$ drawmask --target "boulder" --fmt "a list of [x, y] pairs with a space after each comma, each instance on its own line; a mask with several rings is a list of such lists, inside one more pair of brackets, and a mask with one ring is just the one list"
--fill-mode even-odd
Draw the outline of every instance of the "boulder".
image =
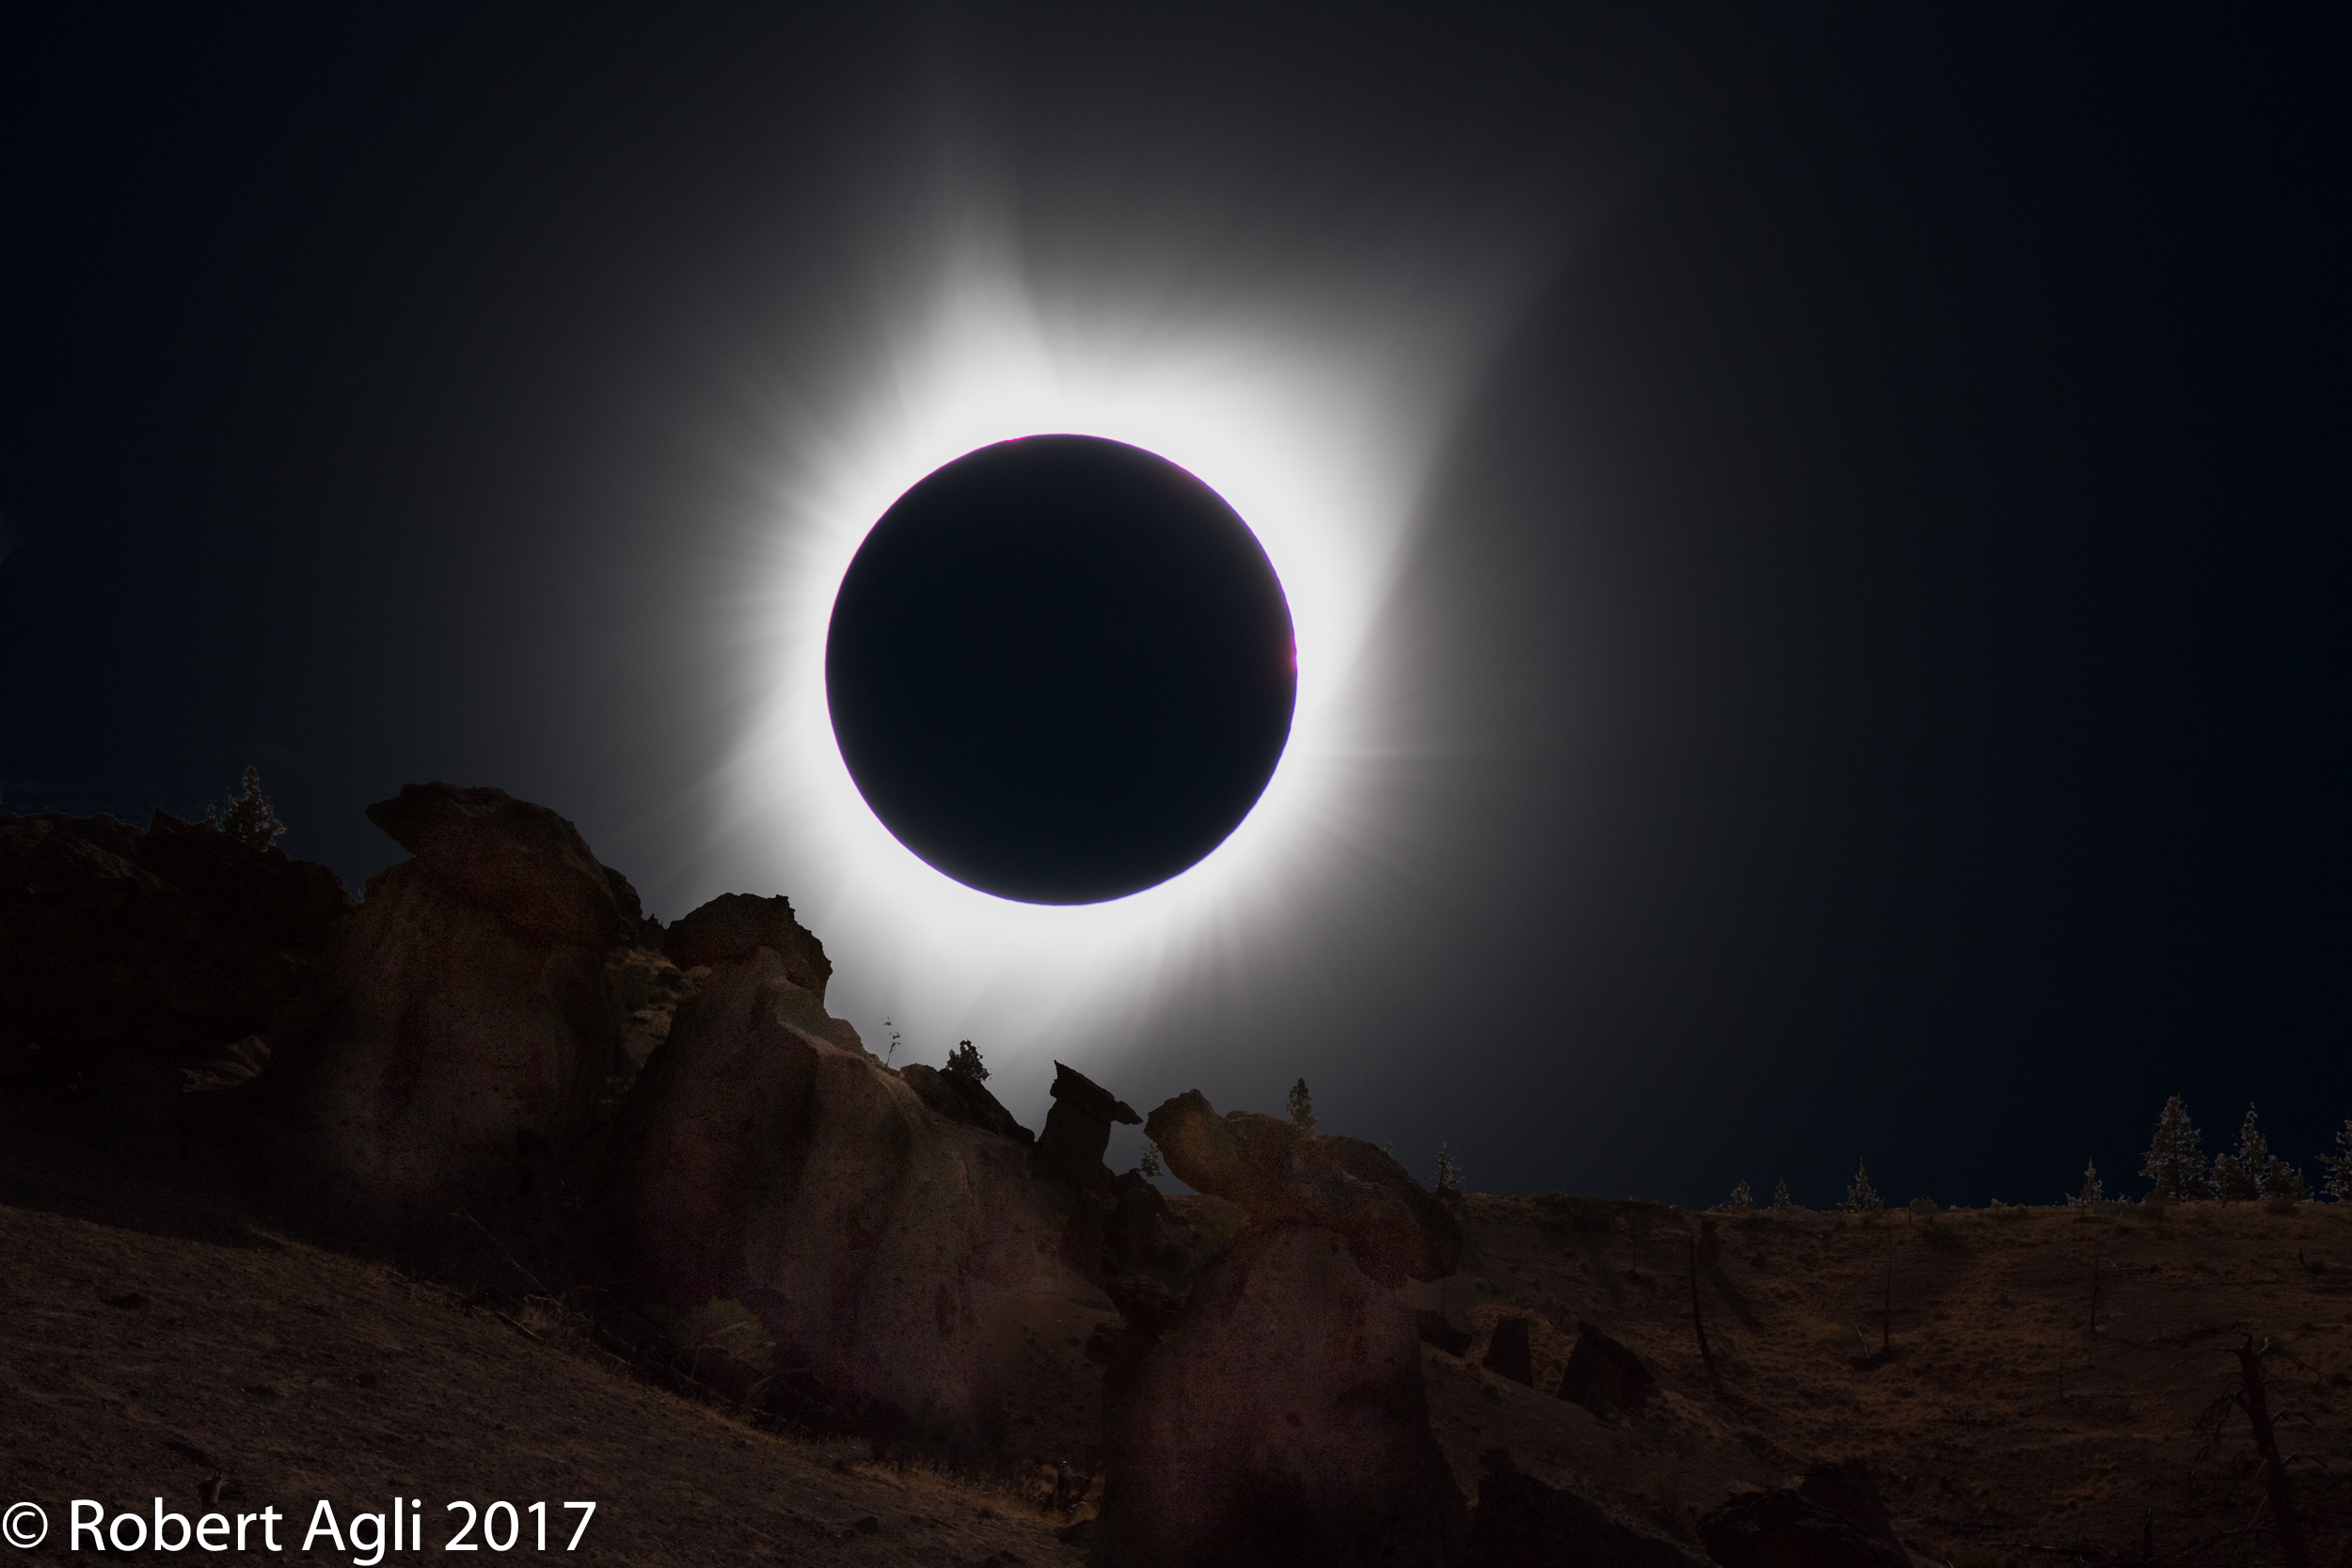
[[[547, 1221], [556, 1197], [551, 1172], [590, 1132], [599, 1094], [624, 1063], [620, 1015], [608, 990], [600, 951], [516, 923], [505, 910], [538, 903], [507, 881], [438, 877], [415, 859], [377, 875], [310, 1010], [273, 1044], [273, 1072], [262, 1082], [279, 1154], [268, 1174], [285, 1206], [334, 1229], [395, 1248], [425, 1243], [461, 1212], [491, 1227]], [[463, 887], [485, 888], [505, 902], [496, 909], [460, 895]]]
[[1146, 1134], [1160, 1147], [1168, 1170], [1196, 1190], [1233, 1201], [1255, 1218], [1262, 1214], [1293, 1173], [1292, 1158], [1304, 1134], [1287, 1119], [1239, 1110], [1219, 1117], [1204, 1095], [1195, 1089], [1170, 1099], [1156, 1108], [1145, 1121]]
[[1506, 1449], [1485, 1452], [1477, 1505], [1470, 1523], [1469, 1568], [1707, 1568], [1707, 1560], [1645, 1522], [1572, 1490], [1554, 1488], [1518, 1471]]
[[1472, 1337], [1469, 1332], [1456, 1327], [1438, 1309], [1424, 1307], [1418, 1310], [1416, 1315], [1419, 1336], [1422, 1343], [1429, 1344], [1457, 1358], [1464, 1357], [1472, 1341]]
[[980, 1082], [962, 1073], [946, 1073], [924, 1064], [911, 1064], [898, 1072], [927, 1106], [946, 1118], [1026, 1145], [1035, 1143], [1035, 1135], [1013, 1117]]
[[1579, 1338], [1565, 1368], [1557, 1396], [1602, 1415], [1613, 1409], [1639, 1418], [1645, 1411], [1648, 1388], [1657, 1379], [1635, 1353], [1589, 1323], [1579, 1320]]
[[1346, 1136], [1308, 1134], [1282, 1118], [1240, 1110], [1219, 1117], [1198, 1090], [1164, 1101], [1145, 1122], [1147, 1133], [1159, 1145], [1170, 1172], [1199, 1191], [1235, 1202], [1257, 1223], [1312, 1225], [1346, 1235], [1351, 1253], [1373, 1278], [1393, 1287], [1407, 1278], [1435, 1279], [1454, 1273], [1463, 1243], [1454, 1217], [1390, 1156], [1368, 1143]]
[[535, 937], [600, 953], [635, 937], [639, 912], [624, 911], [613, 879], [596, 860], [574, 826], [547, 807], [517, 800], [502, 789], [435, 784], [404, 785], [396, 798], [368, 806], [367, 816], [416, 858], [416, 863], [460, 902], [497, 914]]
[[1035, 1150], [1038, 1171], [1080, 1190], [1090, 1189], [1109, 1180], [1103, 1162], [1113, 1122], [1136, 1125], [1143, 1119], [1124, 1102], [1084, 1075], [1057, 1061], [1057, 1075], [1051, 1089], [1054, 1103]]
[[787, 897], [726, 894], [711, 899], [669, 927], [663, 938], [663, 952], [682, 970], [750, 958], [762, 946], [777, 952], [792, 983], [822, 1003], [833, 968], [818, 940], [799, 923]]
[[1504, 1377], [1532, 1386], [1534, 1379], [1530, 1334], [1531, 1322], [1526, 1316], [1513, 1315], [1499, 1319], [1494, 1324], [1482, 1366]]
[[887, 1069], [800, 983], [785, 952], [766, 942], [714, 963], [647, 1064], [610, 1131], [597, 1202], [615, 1266], [647, 1303], [688, 1313], [714, 1300], [738, 1300], [768, 1328], [783, 1376], [770, 1402], [796, 1421], [953, 1447], [993, 1444], [1001, 1436], [999, 1318], [1021, 1292], [1071, 1288], [1052, 1255], [1062, 1216], [1033, 1187], [1021, 1143], [933, 1110], [906, 1076]]
[[1831, 1509], [1791, 1489], [1777, 1488], [1735, 1496], [1699, 1519], [1696, 1530], [1710, 1558], [1723, 1568], [1911, 1568], [1910, 1556], [1897, 1544], [1877, 1540]]
[[353, 914], [353, 902], [334, 873], [273, 847], [256, 850], [215, 831], [159, 813], [146, 833], [109, 817], [0, 816], [0, 1071], [48, 1079], [72, 1078], [103, 1054], [123, 1051], [196, 1063], [233, 1040], [271, 1029], [310, 983]]
[[1255, 1225], [1201, 1272], [1182, 1309], [1154, 1335], [1132, 1320], [1105, 1372], [1105, 1435], [1110, 1465], [1092, 1561], [1099, 1568], [1175, 1568], [1193, 1565], [1449, 1564], [1458, 1560], [1467, 1536], [1466, 1507], [1429, 1425], [1414, 1311], [1357, 1266], [1346, 1236], [1308, 1225]]

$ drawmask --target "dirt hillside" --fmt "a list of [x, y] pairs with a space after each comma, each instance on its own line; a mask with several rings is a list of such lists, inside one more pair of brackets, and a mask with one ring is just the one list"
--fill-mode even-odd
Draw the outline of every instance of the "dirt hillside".
[[[48, 1510], [50, 1535], [25, 1560], [64, 1560], [69, 1501], [81, 1497], [151, 1517], [154, 1502], [200, 1523], [215, 1477], [224, 1516], [276, 1507], [286, 1560], [350, 1562], [365, 1551], [300, 1550], [317, 1499], [328, 1498], [347, 1533], [355, 1513], [385, 1514], [394, 1495], [421, 1501], [428, 1545], [438, 1546], [463, 1520], [447, 1503], [516, 1504], [525, 1548], [536, 1545], [532, 1502], [547, 1501], [550, 1550], [561, 1549], [580, 1515], [563, 1501], [597, 1502], [574, 1560], [612, 1564], [1073, 1564], [1084, 1560], [1009, 1471], [1000, 1484], [976, 1485], [866, 1462], [865, 1444], [810, 1444], [761, 1432], [554, 1342], [556, 1325], [519, 1321], [379, 1266], [318, 1250], [279, 1234], [225, 1199], [179, 1192], [24, 1114], [22, 1103], [0, 1132], [0, 1507], [25, 1498]], [[276, 1560], [250, 1533], [251, 1555], [130, 1553], [133, 1560]]]
[[[2242, 1417], [2206, 1452], [2197, 1418], [2229, 1386], [2230, 1348], [2248, 1331], [2285, 1345], [2270, 1393], [2320, 1563], [2352, 1563], [2352, 1215], [2337, 1206], [1981, 1211], [1860, 1219], [1823, 1213], [1716, 1215], [1721, 1254], [1699, 1276], [1699, 1300], [1724, 1388], [1711, 1392], [1691, 1327], [1691, 1242], [1701, 1217], [1654, 1204], [1471, 1196], [1463, 1273], [1413, 1293], [1475, 1334], [1464, 1358], [1424, 1349], [1435, 1423], [1466, 1495], [1475, 1497], [1481, 1452], [1500, 1446], [1549, 1481], [1575, 1474], [1685, 1534], [1698, 1513], [1743, 1486], [1780, 1484], [1824, 1460], [1860, 1455], [1881, 1470], [1898, 1529], [1923, 1560], [1962, 1564], [2138, 1561], [2144, 1542], [2166, 1562], [2275, 1561], [2253, 1533], [2264, 1493]], [[1034, 1302], [1009, 1390], [1010, 1460], [978, 1481], [873, 1463], [866, 1447], [770, 1434], [633, 1375], [549, 1323], [293, 1240], [189, 1171], [139, 1165], [57, 1127], [40, 1099], [18, 1094], [0, 1109], [0, 1503], [35, 1499], [50, 1511], [51, 1535], [29, 1560], [62, 1560], [69, 1499], [201, 1517], [215, 1477], [224, 1515], [276, 1506], [290, 1560], [321, 1497], [344, 1525], [400, 1496], [421, 1500], [430, 1544], [448, 1538], [451, 1501], [549, 1503], [551, 1550], [570, 1534], [564, 1500], [597, 1502], [579, 1560], [612, 1563], [1079, 1563], [1085, 1552], [1041, 1507], [1044, 1460], [1092, 1461], [1101, 1377], [1083, 1346], [1108, 1304], [1079, 1298]], [[1553, 1395], [1581, 1319], [1631, 1345], [1660, 1377], [1643, 1418], [1599, 1418]], [[1479, 1367], [1497, 1321], [1531, 1318], [1534, 1385], [1524, 1386]], [[1195, 1247], [1213, 1248], [1233, 1222], [1213, 1200], [1177, 1200]]]
[[[2275, 1339], [2301, 1364], [2276, 1359], [2271, 1402], [2319, 1562], [2352, 1565], [2352, 1206], [2309, 1203], [2282, 1214], [2257, 1205], [1987, 1210], [1862, 1217], [1804, 1212], [1714, 1217], [1723, 1244], [1716, 1266], [1700, 1272], [1699, 1302], [1725, 1394], [1711, 1393], [1692, 1327], [1690, 1241], [1700, 1218], [1659, 1204], [1470, 1196], [1470, 1248], [1460, 1275], [1422, 1293], [1477, 1337], [1463, 1359], [1425, 1349], [1435, 1419], [1457, 1473], [1469, 1481], [1480, 1450], [1507, 1446], [1533, 1473], [1577, 1471], [1666, 1521], [1689, 1518], [1745, 1484], [1777, 1484], [1822, 1461], [1860, 1455], [1881, 1472], [1897, 1528], [1922, 1558], [1966, 1563], [2138, 1560], [2146, 1542], [2166, 1561], [2278, 1560], [2249, 1535], [2265, 1496], [2245, 1418], [2233, 1414], [2209, 1452], [2198, 1418], [2229, 1387], [2243, 1334]], [[1632, 1346], [1661, 1376], [1644, 1421], [1603, 1420], [1553, 1396], [1581, 1318]], [[1534, 1387], [1480, 1369], [1495, 1322], [1512, 1314], [1533, 1319]]]

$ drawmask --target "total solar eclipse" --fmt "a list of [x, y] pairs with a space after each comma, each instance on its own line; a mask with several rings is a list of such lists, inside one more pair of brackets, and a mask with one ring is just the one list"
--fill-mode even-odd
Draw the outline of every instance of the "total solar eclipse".
[[1281, 586], [1261, 545], [1235, 511], [1202, 481], [1153, 453], [1105, 438], [1051, 434], [994, 444], [945, 464], [899, 497], [865, 539], [846, 573], [830, 615], [824, 675], [832, 725], [851, 779], [877, 817], [908, 849], [946, 876], [987, 894], [1035, 904], [1087, 904], [1120, 897], [1163, 882], [1206, 857], [1244, 820], [1265, 788], [1288, 738], [1296, 689], [1292, 622]]

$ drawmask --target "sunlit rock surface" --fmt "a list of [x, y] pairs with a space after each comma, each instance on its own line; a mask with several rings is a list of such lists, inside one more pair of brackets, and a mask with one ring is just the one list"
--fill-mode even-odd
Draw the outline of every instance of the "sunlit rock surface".
[[738, 1300], [769, 1328], [779, 1374], [764, 1397], [771, 1405], [810, 1423], [852, 1425], [876, 1436], [990, 1444], [1001, 1437], [1002, 1316], [1021, 1293], [1084, 1288], [1058, 1266], [1055, 1243], [1070, 1196], [1031, 1179], [1027, 1143], [940, 1115], [907, 1082], [866, 1053], [850, 1024], [831, 1018], [777, 948], [758, 945], [748, 957], [721, 958], [679, 1014], [612, 1127], [600, 1200], [617, 1266], [648, 1303], [684, 1312], [714, 1300]]

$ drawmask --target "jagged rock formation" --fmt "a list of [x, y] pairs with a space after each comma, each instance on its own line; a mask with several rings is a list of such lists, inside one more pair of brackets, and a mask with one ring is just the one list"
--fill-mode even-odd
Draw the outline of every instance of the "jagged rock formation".
[[818, 939], [798, 921], [787, 898], [729, 894], [715, 897], [672, 926], [663, 935], [662, 950], [681, 971], [751, 957], [763, 946], [777, 953], [789, 982], [821, 1000], [832, 974], [832, 965]]
[[[1034, 1172], [1073, 1195], [1057, 1249], [1064, 1264], [1082, 1276], [1100, 1285], [1120, 1271], [1120, 1261], [1105, 1256], [1121, 1195], [1103, 1161], [1113, 1123], [1136, 1124], [1143, 1119], [1124, 1102], [1083, 1074], [1058, 1062], [1050, 1092], [1054, 1102], [1031, 1161]], [[1138, 1221], [1148, 1228], [1157, 1216], [1147, 1212]], [[1154, 1240], [1147, 1235], [1139, 1245], [1147, 1253]], [[1130, 1213], [1131, 1228], [1138, 1216]]]
[[632, 938], [642, 914], [633, 888], [599, 863], [571, 823], [546, 807], [516, 799], [502, 789], [437, 784], [404, 785], [397, 797], [367, 807], [369, 818], [410, 853], [438, 887], [460, 903], [493, 911], [532, 935], [601, 953]]
[[1057, 1061], [1057, 1075], [1050, 1092], [1054, 1101], [1035, 1152], [1037, 1169], [1076, 1189], [1092, 1189], [1108, 1176], [1102, 1164], [1113, 1123], [1136, 1125], [1143, 1119], [1125, 1103], [1084, 1075]]
[[602, 953], [635, 933], [634, 895], [599, 864], [569, 821], [498, 789], [405, 785], [397, 799], [369, 807], [370, 816], [416, 855], [376, 876], [309, 1012], [277, 1042], [274, 1071], [262, 1083], [278, 1148], [269, 1174], [283, 1207], [341, 1230], [396, 1244], [465, 1212], [487, 1222], [550, 1205], [557, 1173], [590, 1130], [599, 1091], [622, 1065], [621, 1021], [605, 981]]
[[924, 1064], [912, 1064], [898, 1070], [900, 1077], [930, 1109], [948, 1119], [1025, 1144], [1034, 1144], [1036, 1134], [1015, 1120], [981, 1082], [961, 1074], [946, 1073]]
[[0, 1074], [54, 1081], [74, 1076], [106, 1053], [130, 1052], [195, 1064], [245, 1037], [268, 1031], [310, 984], [353, 913], [353, 902], [340, 879], [321, 864], [294, 861], [280, 848], [255, 849], [217, 831], [157, 811], [145, 832], [106, 816], [0, 816]]
[[[928, 1070], [893, 1073], [865, 1050], [852, 1028], [824, 1013], [822, 952], [779, 900], [769, 901], [757, 943], [739, 951], [748, 900], [707, 918], [700, 910], [672, 928], [672, 956], [710, 965], [698, 991], [681, 1008], [612, 1128], [599, 1199], [616, 1261], [647, 1301], [684, 1312], [715, 1299], [739, 1301], [767, 1326], [785, 1373], [766, 1396], [778, 1409], [811, 1424], [849, 1424], [878, 1437], [988, 1444], [999, 1439], [997, 1317], [1018, 1292], [1068, 1287], [1052, 1252], [1062, 1216], [1029, 1175], [1029, 1147], [994, 1100]], [[739, 933], [705, 942], [714, 929]]]
[[1354, 1139], [1311, 1136], [1277, 1118], [1239, 1112], [1221, 1118], [1197, 1091], [1165, 1102], [1145, 1122], [1174, 1174], [1197, 1189], [1241, 1205], [1252, 1221], [1232, 1245], [1203, 1267], [1185, 1296], [1122, 1278], [1110, 1290], [1128, 1325], [1105, 1351], [1105, 1433], [1110, 1467], [1094, 1561], [1101, 1568], [1156, 1568], [1163, 1564], [1417, 1564], [1458, 1561], [1468, 1526], [1463, 1500], [1429, 1426], [1416, 1313], [1390, 1288], [1407, 1276], [1434, 1278], [1451, 1270], [1462, 1244], [1452, 1216], [1379, 1150]]
[[1095, 1562], [1107, 1568], [1189, 1564], [1442, 1564], [1457, 1560], [1466, 1527], [1463, 1501], [1428, 1426], [1416, 1321], [1391, 1292], [1364, 1276], [1336, 1233], [1306, 1225], [1254, 1226], [1200, 1276], [1180, 1317], [1129, 1367], [1114, 1360], [1105, 1394], [1111, 1468]]
[[1708, 1568], [1708, 1560], [1666, 1535], [1656, 1527], [1575, 1491], [1553, 1488], [1518, 1470], [1508, 1451], [1498, 1448], [1482, 1455], [1485, 1470], [1470, 1528], [1468, 1568]]
[[1190, 1091], [1157, 1107], [1145, 1123], [1147, 1132], [1160, 1147], [1170, 1169], [1197, 1190], [1234, 1201], [1258, 1224], [1305, 1223], [1341, 1233], [1359, 1265], [1382, 1285], [1399, 1286], [1406, 1278], [1435, 1279], [1453, 1274], [1462, 1250], [1459, 1228], [1443, 1204], [1419, 1186], [1392, 1158], [1362, 1140], [1332, 1134], [1307, 1135], [1286, 1119], [1240, 1110], [1218, 1117], [1199, 1091]]

